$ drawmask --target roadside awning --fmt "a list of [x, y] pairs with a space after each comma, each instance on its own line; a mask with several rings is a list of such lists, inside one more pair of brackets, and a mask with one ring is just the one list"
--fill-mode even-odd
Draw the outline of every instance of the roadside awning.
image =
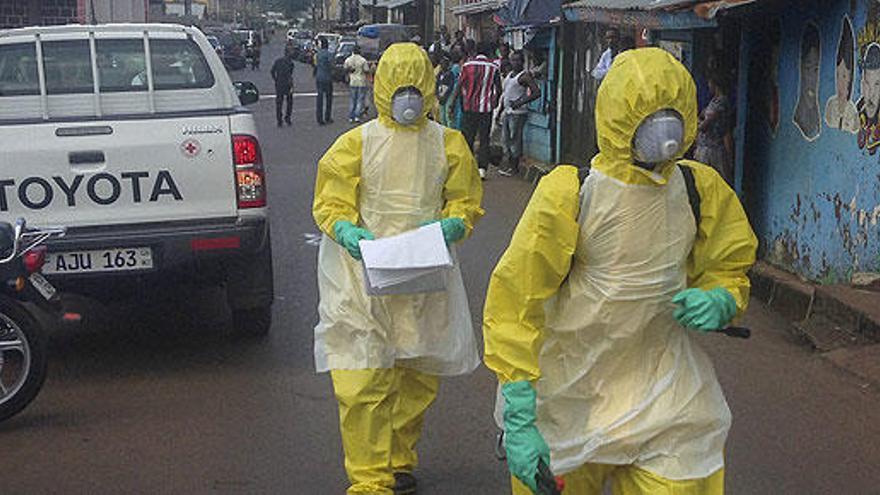
[[401, 7], [414, 2], [416, 0], [374, 0], [360, 0], [360, 5], [366, 7], [372, 7], [392, 9]]
[[469, 15], [498, 10], [505, 4], [505, 0], [484, 0], [466, 3], [463, 3], [451, 9], [454, 15]]
[[679, 5], [696, 3], [693, 0], [580, 0], [568, 4], [563, 7], [568, 8], [597, 8], [619, 10], [650, 10], [667, 8]]
[[550, 25], [561, 21], [562, 17], [561, 0], [509, 0], [507, 4], [500, 8], [498, 12], [498, 16], [501, 24], [508, 28], [526, 28]]
[[612, 25], [656, 29], [686, 29], [717, 27], [716, 15], [721, 11], [735, 7], [755, 3], [760, 0], [721, 0], [707, 1], [685, 0], [580, 0], [563, 6], [564, 17], [569, 21], [592, 22]]
[[759, 0], [719, 0], [715, 1], [702, 2], [694, 6], [694, 11], [699, 16], [708, 19], [712, 19], [720, 12], [727, 9], [754, 3]]

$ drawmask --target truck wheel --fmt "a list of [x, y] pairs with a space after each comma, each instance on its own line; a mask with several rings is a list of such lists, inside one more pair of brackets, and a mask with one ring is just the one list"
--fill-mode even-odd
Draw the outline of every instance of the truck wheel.
[[262, 337], [267, 335], [271, 327], [271, 306], [260, 307], [234, 310], [232, 314], [234, 331], [237, 335], [255, 337]]

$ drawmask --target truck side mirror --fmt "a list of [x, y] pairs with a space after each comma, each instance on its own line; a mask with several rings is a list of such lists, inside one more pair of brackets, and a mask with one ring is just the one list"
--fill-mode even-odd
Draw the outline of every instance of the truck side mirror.
[[238, 97], [242, 105], [249, 105], [259, 101], [259, 91], [254, 83], [247, 81], [239, 81], [233, 83]]

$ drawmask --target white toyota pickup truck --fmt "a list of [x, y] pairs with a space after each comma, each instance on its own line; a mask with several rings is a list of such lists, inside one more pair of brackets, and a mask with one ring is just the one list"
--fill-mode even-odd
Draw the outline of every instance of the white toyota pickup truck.
[[50, 245], [44, 272], [62, 290], [104, 299], [123, 293], [135, 294], [147, 287], [172, 287], [176, 281], [225, 284], [236, 331], [262, 335], [270, 328], [273, 281], [264, 168], [254, 118], [242, 105], [256, 101], [259, 96], [253, 83], [233, 83], [206, 37], [198, 29], [176, 25], [122, 24], [118, 25], [37, 27], [0, 31], [0, 220], [10, 221], [23, 216], [30, 225], [67, 225], [68, 235]]

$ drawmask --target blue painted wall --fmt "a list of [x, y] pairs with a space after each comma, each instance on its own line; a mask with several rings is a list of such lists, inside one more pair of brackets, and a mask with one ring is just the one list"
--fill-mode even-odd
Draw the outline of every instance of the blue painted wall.
[[[827, 126], [824, 121], [826, 101], [836, 93], [835, 74], [836, 57], [844, 14], [851, 18], [855, 40], [855, 64], [852, 101], [856, 102], [861, 94], [860, 35], [867, 24], [880, 26], [880, 18], [868, 20], [868, 0], [805, 0], [788, 2], [788, 8], [777, 12], [781, 28], [778, 76], [779, 125], [775, 133], [770, 130], [766, 113], [760, 106], [757, 86], [773, 77], [768, 66], [761, 66], [755, 59], [771, 60], [768, 32], [773, 16], [763, 14], [760, 20], [746, 23], [743, 49], [748, 52], [750, 72], [758, 68], [762, 73], [749, 75], [749, 119], [746, 126], [745, 161], [743, 176], [744, 199], [755, 229], [761, 241], [760, 256], [774, 264], [824, 283], [846, 282], [853, 271], [880, 271], [880, 149], [875, 155], [859, 148], [857, 135]], [[801, 38], [806, 24], [811, 21], [818, 25], [821, 45], [819, 99], [822, 131], [814, 141], [807, 141], [793, 121], [799, 94]], [[880, 32], [872, 35], [880, 40]]]
[[526, 48], [543, 51], [547, 61], [547, 77], [537, 81], [542, 93], [541, 98], [529, 103], [529, 114], [523, 133], [523, 154], [527, 157], [546, 163], [554, 163], [553, 153], [555, 137], [553, 130], [555, 114], [552, 107], [555, 101], [557, 52], [556, 47], [556, 37], [557, 29], [553, 27], [542, 28]]

